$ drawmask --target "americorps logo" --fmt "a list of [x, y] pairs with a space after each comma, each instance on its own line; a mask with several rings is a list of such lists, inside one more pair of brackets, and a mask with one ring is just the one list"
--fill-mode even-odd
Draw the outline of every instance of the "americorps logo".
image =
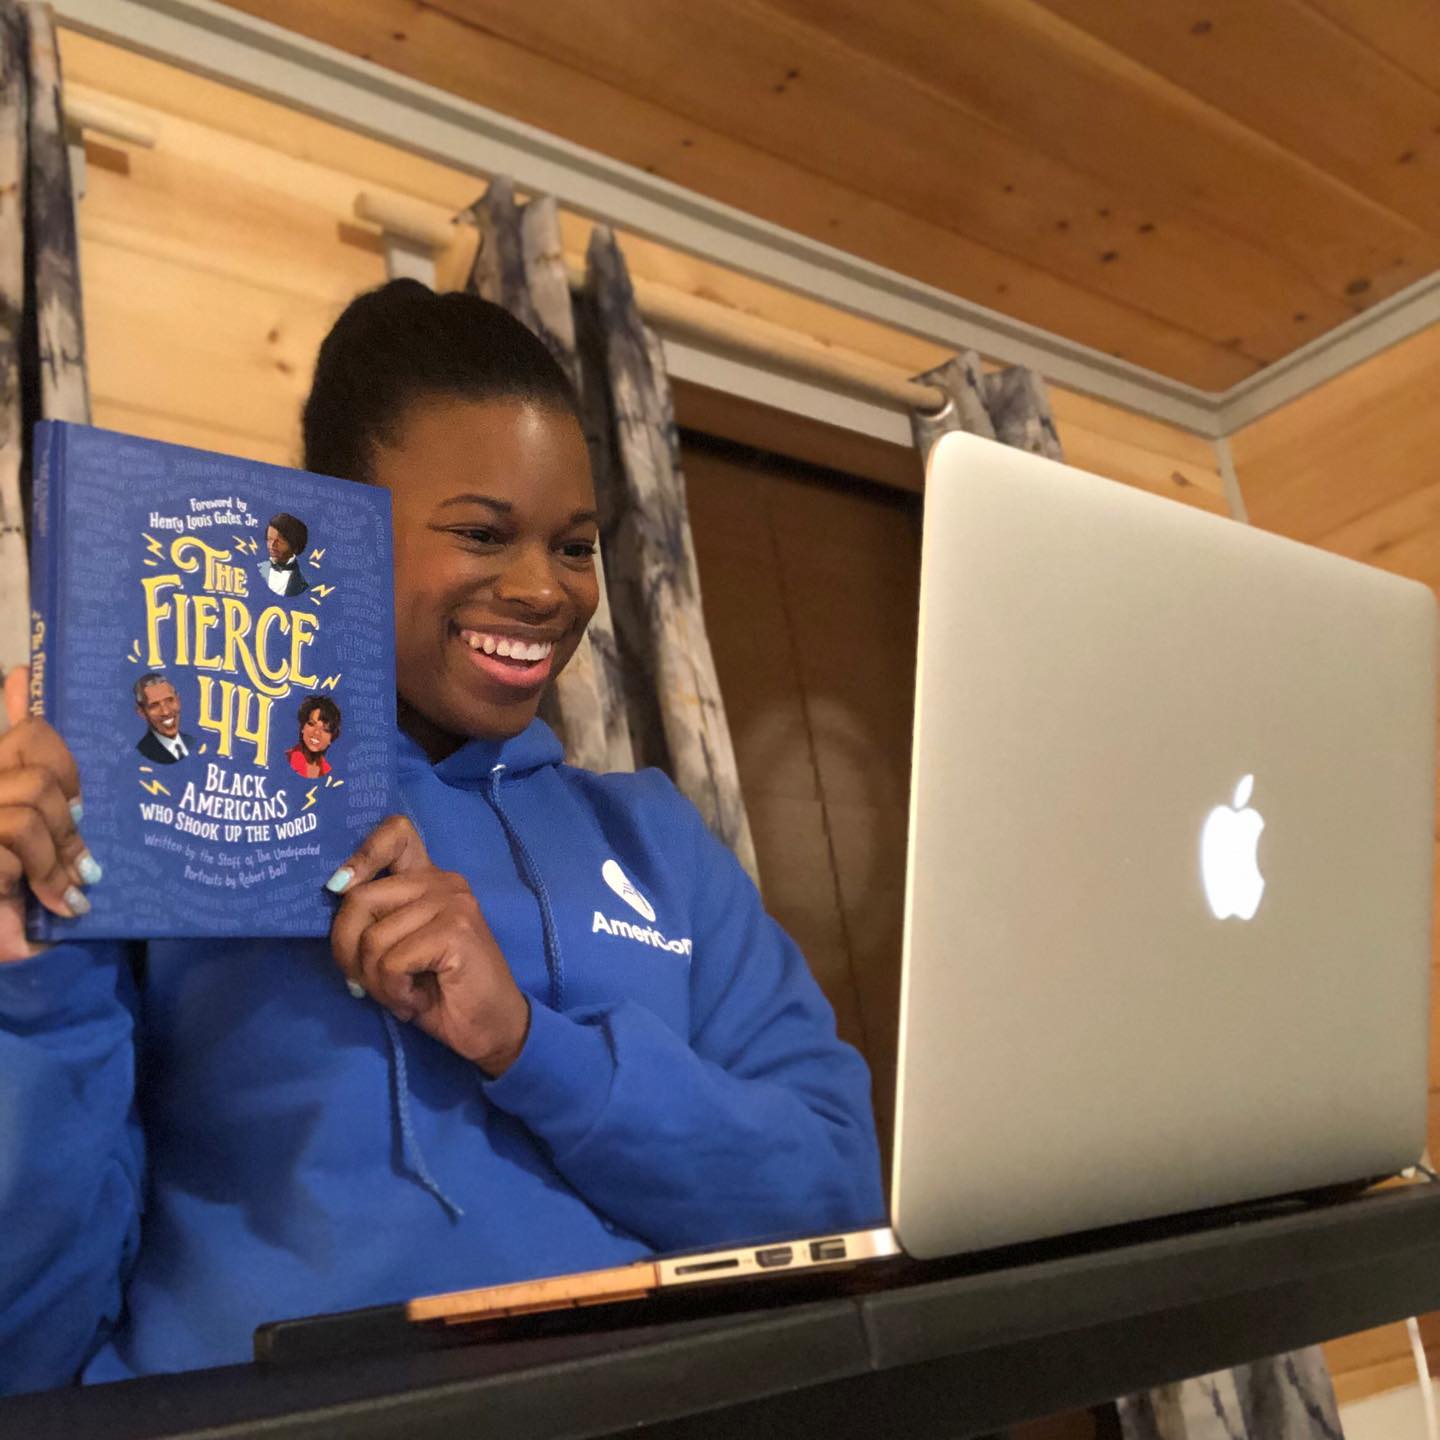
[[657, 917], [654, 909], [649, 902], [630, 881], [614, 858], [606, 860], [602, 868], [602, 876], [609, 887], [646, 920], [653, 923]]
[[[592, 932], [628, 939], [676, 954], [690, 955], [692, 948], [691, 938], [671, 940], [650, 925], [637, 925], [629, 921], [606, 916], [598, 909], [593, 912]], [[602, 877], [611, 890], [647, 921], [654, 922], [657, 914], [650, 902], [629, 879], [615, 859], [608, 859], [602, 867]]]

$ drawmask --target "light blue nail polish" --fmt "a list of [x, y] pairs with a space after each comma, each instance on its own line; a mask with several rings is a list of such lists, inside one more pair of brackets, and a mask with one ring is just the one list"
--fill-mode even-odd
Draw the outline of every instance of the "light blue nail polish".
[[84, 883], [91, 886], [103, 878], [103, 869], [88, 851], [84, 851], [77, 859], [76, 866]]
[[363, 986], [354, 980], [347, 980], [346, 985], [348, 991], [351, 996], [357, 1000], [365, 998], [366, 992]]
[[342, 865], [325, 883], [325, 888], [334, 894], [341, 894], [346, 890], [353, 878], [353, 871], [349, 868]]
[[69, 807], [73, 822], [78, 826], [83, 818], [84, 812], [83, 802], [77, 799], [76, 801], [72, 802]]
[[76, 887], [72, 886], [65, 891], [63, 899], [75, 916], [81, 916], [90, 912], [91, 905], [81, 890]]

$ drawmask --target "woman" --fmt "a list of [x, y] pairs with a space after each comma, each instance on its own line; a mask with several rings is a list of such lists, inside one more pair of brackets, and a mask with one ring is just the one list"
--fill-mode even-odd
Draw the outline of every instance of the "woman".
[[400, 780], [406, 814], [387, 818], [327, 884], [339, 898], [330, 941], [154, 942], [144, 947], [70, 944], [31, 957], [20, 935], [20, 876], [58, 914], [96, 866], [76, 828], [83, 783], [59, 735], [30, 719], [0, 738], [0, 886], [0, 1068], [14, 1125], [0, 1134], [0, 1229], [9, 1261], [0, 1277], [0, 1375], [12, 1390], [246, 1360], [254, 1325], [269, 1319], [387, 1302], [421, 1293], [629, 1262], [650, 1252], [768, 1234], [867, 1224], [883, 1212], [865, 1064], [834, 1035], [833, 1017], [793, 945], [766, 916], [741, 868], [661, 774], [598, 776], [563, 766], [558, 741], [535, 716], [542, 690], [571, 657], [597, 604], [595, 500], [573, 392], [543, 346], [498, 307], [398, 281], [353, 302], [322, 345], [304, 424], [306, 466], [390, 490], [394, 506]]
[[339, 708], [328, 696], [312, 695], [303, 702], [298, 713], [299, 733], [298, 743], [286, 752], [286, 757], [295, 772], [305, 778], [318, 778], [331, 774], [332, 767], [325, 753], [341, 732], [341, 716]]

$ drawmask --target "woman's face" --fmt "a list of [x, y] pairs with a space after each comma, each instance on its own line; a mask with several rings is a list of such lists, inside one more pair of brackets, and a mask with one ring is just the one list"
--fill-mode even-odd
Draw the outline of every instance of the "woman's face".
[[328, 748], [333, 739], [333, 732], [323, 717], [319, 710], [312, 710], [301, 726], [300, 735], [302, 746], [311, 756], [319, 756]]
[[404, 728], [437, 760], [471, 738], [503, 739], [518, 734], [534, 719], [543, 689], [571, 658], [598, 603], [595, 501], [586, 446], [579, 425], [568, 413], [526, 402], [436, 398], [419, 401], [405, 414], [394, 443], [377, 447], [373, 478], [391, 491], [394, 517], [397, 682]]

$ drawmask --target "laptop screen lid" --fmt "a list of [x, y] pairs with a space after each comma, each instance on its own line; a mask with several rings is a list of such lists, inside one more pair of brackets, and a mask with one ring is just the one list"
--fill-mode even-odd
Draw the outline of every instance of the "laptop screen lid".
[[934, 447], [927, 476], [891, 1221], [905, 1250], [922, 1259], [1395, 1172], [1424, 1148], [1435, 779], [1436, 603], [1425, 586], [995, 443], [955, 433]]

